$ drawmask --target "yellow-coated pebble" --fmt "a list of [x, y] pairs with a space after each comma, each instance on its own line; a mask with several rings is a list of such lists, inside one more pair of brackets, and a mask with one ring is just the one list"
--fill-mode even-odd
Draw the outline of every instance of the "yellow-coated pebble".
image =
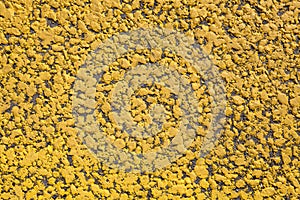
[[120, 139], [117, 139], [114, 144], [119, 148], [121, 148], [121, 149], [125, 147], [126, 143], [125, 144], [124, 140]]

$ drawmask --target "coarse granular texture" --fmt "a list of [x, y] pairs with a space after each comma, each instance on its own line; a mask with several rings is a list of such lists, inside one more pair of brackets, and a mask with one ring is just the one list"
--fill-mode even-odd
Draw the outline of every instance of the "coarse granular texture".
[[[235, 1], [209, 0], [205, 1], [183, 0], [69, 0], [57, 1], [51, 0], [31, 1], [1, 0], [0, 5], [0, 179], [0, 199], [177, 199], [287, 199], [298, 200], [300, 196], [300, 47], [300, 4], [297, 0], [257, 1], [247, 0]], [[199, 157], [199, 145], [202, 138], [198, 136], [183, 156], [165, 168], [140, 174], [130, 173], [111, 168], [100, 162], [86, 147], [78, 137], [72, 112], [73, 86], [79, 69], [85, 62], [88, 56], [92, 52], [106, 39], [116, 34], [136, 29], [158, 27], [179, 30], [196, 39], [219, 71], [226, 84], [226, 125], [214, 149], [203, 158]], [[158, 49], [149, 51], [131, 52], [109, 65], [97, 88], [98, 117], [99, 123], [105, 125], [105, 134], [117, 148], [137, 153], [146, 152], [150, 149], [163, 148], [176, 135], [177, 125], [175, 121], [180, 118], [182, 112], [178, 106], [176, 95], [161, 85], [147, 85], [135, 91], [131, 99], [131, 111], [134, 121], [142, 127], [149, 123], [149, 113], [153, 107], [153, 103], [165, 104], [167, 121], [162, 132], [145, 140], [134, 140], [124, 133], [116, 131], [109, 114], [110, 106], [107, 102], [112, 83], [120, 79], [131, 66], [148, 62], [160, 62], [174, 67], [189, 80], [201, 104], [202, 114], [198, 120], [208, 125], [210, 117], [210, 99], [201, 81], [201, 77], [189, 70], [189, 66], [175, 54]], [[205, 133], [204, 128], [198, 131], [199, 136]]]

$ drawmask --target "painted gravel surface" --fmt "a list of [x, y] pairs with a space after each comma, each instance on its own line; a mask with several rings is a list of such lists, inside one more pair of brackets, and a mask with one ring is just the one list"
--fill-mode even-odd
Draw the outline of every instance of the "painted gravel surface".
[[1, 0], [0, 5], [0, 199], [123, 199], [220, 199], [284, 199], [298, 200], [300, 195], [300, 2], [293, 0], [228, 1], [176, 0], [48, 0], [35, 1]]

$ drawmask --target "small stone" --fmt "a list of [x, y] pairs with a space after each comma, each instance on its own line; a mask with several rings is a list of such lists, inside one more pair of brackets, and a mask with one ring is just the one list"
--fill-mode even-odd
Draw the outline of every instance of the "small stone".
[[287, 105], [288, 105], [288, 97], [284, 94], [280, 92], [279, 92], [277, 96], [278, 99], [280, 103]]
[[244, 180], [240, 179], [241, 180], [236, 181], [236, 186], [239, 188], [243, 188], [246, 184]]
[[241, 105], [245, 103], [245, 101], [242, 97], [238, 96], [233, 96], [232, 99], [233, 97], [233, 102], [237, 105]]
[[121, 149], [125, 147], [126, 145], [126, 144], [123, 139], [116, 139], [114, 143], [115, 145], [116, 146]]
[[196, 165], [194, 170], [195, 170], [196, 175], [200, 177], [200, 178], [204, 178], [208, 177], [209, 173], [205, 166], [202, 166]]
[[300, 107], [300, 96], [296, 97], [290, 100], [290, 103], [292, 106], [297, 108]]
[[263, 189], [261, 193], [263, 195], [261, 196], [268, 197], [273, 196], [275, 193], [276, 192], [274, 188], [272, 187], [268, 187], [264, 189]]

